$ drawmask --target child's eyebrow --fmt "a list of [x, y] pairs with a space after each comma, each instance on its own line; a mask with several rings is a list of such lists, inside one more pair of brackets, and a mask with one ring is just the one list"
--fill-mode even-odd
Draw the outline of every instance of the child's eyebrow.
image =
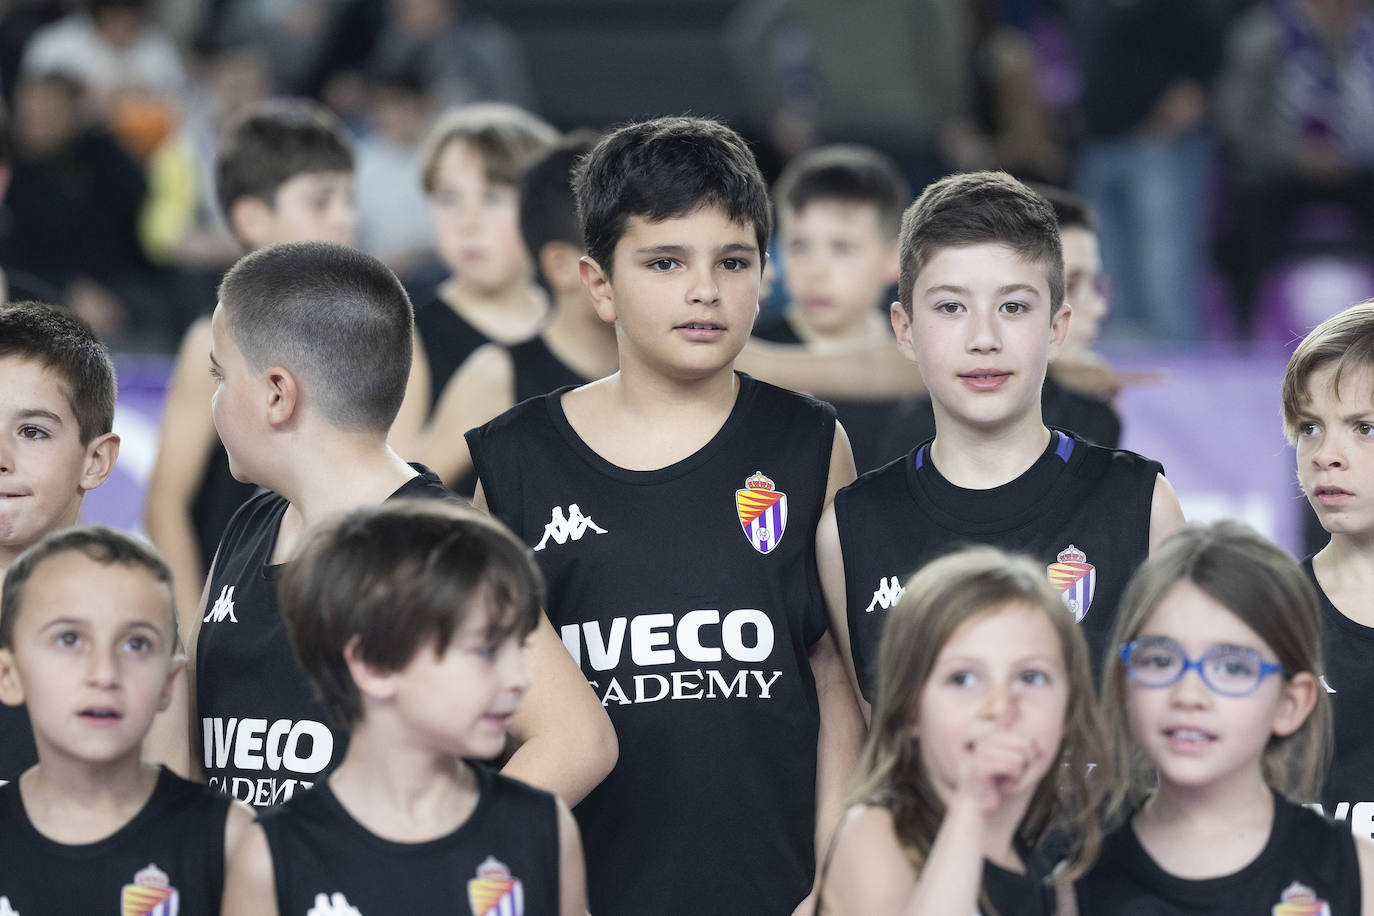
[[[995, 296], [1002, 296], [1017, 292], [1030, 293], [1039, 297], [1040, 291], [1031, 285], [1023, 283], [1011, 283], [998, 288], [995, 292]], [[929, 295], [942, 292], [966, 296], [971, 292], [967, 287], [951, 284], [940, 284], [926, 289], [925, 294]]]
[[20, 419], [28, 419], [37, 418], [50, 420], [60, 425], [63, 422], [61, 416], [51, 411], [40, 408], [28, 408], [20, 411], [18, 415]]

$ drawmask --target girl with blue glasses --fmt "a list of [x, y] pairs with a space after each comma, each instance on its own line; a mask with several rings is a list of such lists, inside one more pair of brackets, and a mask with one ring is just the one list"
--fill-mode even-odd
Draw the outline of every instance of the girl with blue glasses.
[[1110, 807], [1120, 825], [1106, 838], [1098, 864], [1077, 885], [1080, 914], [1147, 912], [1161, 916], [1210, 913], [1374, 914], [1374, 847], [1301, 805], [1317, 800], [1331, 751], [1331, 712], [1316, 674], [1321, 670], [1320, 627], [1314, 592], [1298, 564], [1277, 547], [1237, 522], [1221, 522], [1177, 530], [1138, 570], [1122, 601], [1104, 676], [1103, 702], [1112, 737], [1118, 785]]

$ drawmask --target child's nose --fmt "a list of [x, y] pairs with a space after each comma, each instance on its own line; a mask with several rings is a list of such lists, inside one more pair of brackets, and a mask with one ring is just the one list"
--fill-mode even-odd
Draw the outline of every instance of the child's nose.
[[87, 676], [89, 684], [99, 687], [112, 687], [117, 685], [119, 681], [119, 667], [114, 650], [97, 650], [91, 652], [88, 658], [88, 669]]
[[968, 347], [971, 352], [997, 352], [1000, 348], [1000, 338], [996, 322], [993, 317], [980, 314], [977, 310], [971, 310], [968, 325]]

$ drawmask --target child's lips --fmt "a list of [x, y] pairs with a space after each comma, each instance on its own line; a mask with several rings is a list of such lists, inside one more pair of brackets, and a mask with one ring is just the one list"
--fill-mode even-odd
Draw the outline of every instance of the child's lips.
[[979, 391], [991, 391], [1001, 387], [1011, 375], [1009, 371], [993, 369], [977, 369], [959, 374], [959, 378], [969, 387]]
[[113, 706], [93, 706], [82, 709], [78, 714], [81, 719], [93, 724], [102, 725], [115, 723], [122, 719], [122, 713]]
[[706, 320], [695, 320], [681, 323], [674, 328], [690, 340], [701, 341], [713, 341], [722, 336], [726, 330], [725, 326], [717, 322]]
[[1171, 750], [1175, 752], [1187, 754], [1200, 752], [1204, 750], [1217, 740], [1218, 736], [1204, 729], [1191, 726], [1173, 726], [1163, 730], [1163, 734], [1166, 739]]
[[1342, 488], [1328, 485], [1315, 487], [1313, 493], [1314, 497], [1322, 504], [1326, 506], [1338, 506], [1353, 498], [1355, 494]]

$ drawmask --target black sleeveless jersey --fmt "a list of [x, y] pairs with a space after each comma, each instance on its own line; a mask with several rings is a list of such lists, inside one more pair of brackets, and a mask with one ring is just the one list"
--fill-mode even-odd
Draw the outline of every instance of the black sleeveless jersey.
[[415, 325], [429, 365], [431, 380], [431, 401], [428, 411], [432, 412], [444, 388], [459, 368], [475, 350], [490, 342], [490, 338], [475, 328], [437, 296], [415, 311]]
[[593, 380], [581, 377], [559, 359], [548, 346], [541, 334], [529, 340], [512, 346], [508, 348], [512, 363], [514, 383], [514, 404], [566, 387], [581, 385]]
[[927, 442], [908, 455], [862, 477], [838, 493], [834, 503], [845, 573], [847, 613], [853, 661], [863, 695], [872, 703], [880, 637], [888, 609], [895, 604], [908, 577], [930, 560], [968, 544], [988, 544], [1026, 555], [1046, 564], [1048, 577], [1081, 624], [1091, 650], [1094, 672], [1099, 671], [1119, 600], [1132, 573], [1147, 556], [1152, 499], [1160, 464], [1130, 452], [1102, 449], [1054, 429], [1045, 452], [1023, 475], [1002, 486], [986, 490], [964, 489], [949, 483], [933, 465]]
[[[895, 456], [882, 454], [882, 440], [893, 420], [895, 413], [902, 402], [898, 400], [864, 401], [832, 400], [837, 416], [849, 439], [856, 467], [859, 473], [879, 467]], [[751, 335], [775, 343], [794, 345], [805, 345], [784, 315], [758, 322]], [[910, 445], [901, 452], [910, 451]]]
[[556, 807], [553, 796], [475, 765], [479, 778], [479, 800], [469, 819], [450, 835], [426, 842], [404, 843], [382, 839], [358, 823], [342, 806], [324, 780], [315, 788], [261, 814], [259, 821], [268, 839], [273, 865], [280, 916], [304, 916], [316, 912], [321, 897], [335, 906], [329, 913], [394, 914], [472, 913], [476, 916], [557, 916], [559, 909], [559, 844]]
[[40, 834], [28, 818], [16, 782], [0, 789], [0, 914], [23, 916], [88, 916], [105, 913], [132, 916], [168, 916], [219, 913], [224, 875], [224, 837], [229, 799], [162, 769], [151, 798], [127, 824], [105, 839], [84, 846], [57, 843]]
[[1347, 822], [1354, 834], [1374, 840], [1374, 732], [1370, 726], [1374, 687], [1374, 630], [1347, 617], [1334, 606], [1316, 581], [1310, 555], [1302, 563], [1317, 593], [1322, 616], [1324, 669], [1320, 685], [1327, 690], [1333, 713], [1334, 753], [1322, 795], [1322, 807], [1325, 814], [1338, 822]]
[[1182, 879], [1164, 871], [1142, 846], [1129, 822], [1107, 837], [1097, 864], [1077, 885], [1079, 916], [1212, 916], [1216, 914], [1274, 914], [1278, 916], [1355, 916], [1361, 908], [1361, 883], [1354, 841], [1348, 832], [1313, 812], [1276, 796], [1274, 822], [1268, 842], [1257, 858], [1239, 871], [1221, 877], [1196, 880]]
[[213, 561], [216, 550], [231, 518], [241, 505], [260, 488], [234, 479], [230, 470], [228, 455], [221, 441], [216, 434], [207, 467], [196, 492], [191, 508], [191, 518], [196, 535], [203, 569], [208, 571]]
[[[348, 733], [327, 724], [323, 708], [293, 657], [277, 603], [277, 582], [282, 566], [269, 563], [281, 521], [289, 503], [275, 492], [263, 491], [246, 503], [231, 522], [221, 546], [196, 647], [196, 696], [206, 775], [210, 785], [256, 807], [289, 800], [298, 788], [308, 788], [342, 757]], [[430, 471], [413, 464], [422, 473], [401, 486], [391, 498], [455, 498]]]
[[[1104, 400], [1064, 387], [1047, 375], [1042, 389], [1041, 410], [1044, 423], [1048, 426], [1072, 432], [1091, 444], [1114, 449], [1119, 446], [1121, 434], [1121, 419], [1112, 406]], [[891, 421], [880, 437], [879, 452], [883, 463], [908, 453], [919, 444], [933, 438], [936, 434], [934, 413], [929, 394], [922, 394], [901, 402], [892, 415]]]
[[12, 781], [18, 778], [20, 774], [37, 762], [37, 754], [29, 718], [25, 707], [11, 707], [0, 703], [0, 783]]
[[835, 422], [829, 405], [740, 375], [736, 404], [718, 433], [694, 455], [657, 471], [630, 471], [612, 465], [587, 446], [566, 421], [559, 392], [521, 404], [467, 436], [490, 509], [532, 547], [549, 584], [548, 615], [609, 714], [619, 736], [620, 758], [615, 770], [577, 808], [587, 855], [591, 911], [598, 914], [788, 914], [809, 891], [814, 871], [813, 831], [818, 709], [808, 651], [827, 626], [814, 555], [814, 534], [824, 500]]

